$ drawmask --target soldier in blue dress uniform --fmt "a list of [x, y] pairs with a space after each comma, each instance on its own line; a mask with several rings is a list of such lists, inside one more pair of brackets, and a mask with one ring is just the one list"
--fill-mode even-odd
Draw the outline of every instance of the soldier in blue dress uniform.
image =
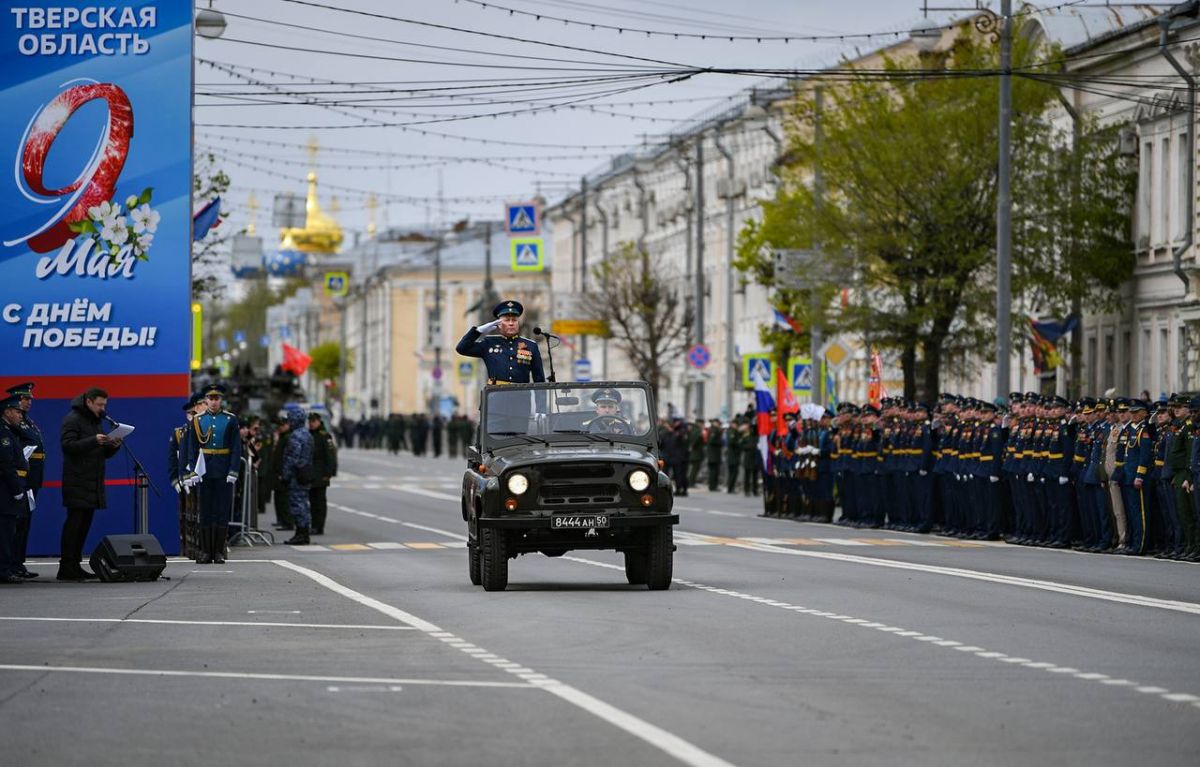
[[1152, 488], [1148, 486], [1148, 477], [1152, 463], [1154, 430], [1147, 420], [1149, 403], [1139, 399], [1129, 401], [1128, 409], [1131, 415], [1130, 423], [1126, 427], [1124, 464], [1121, 479], [1121, 489], [1125, 508], [1128, 539], [1125, 553], [1135, 555], [1144, 553], [1146, 541], [1147, 521], [1151, 516], [1149, 505], [1153, 502], [1151, 496]]
[[19, 396], [12, 395], [0, 401], [0, 584], [16, 584], [25, 582], [24, 568], [18, 556], [18, 521], [29, 514], [27, 484], [29, 465], [25, 459], [21, 444], [20, 429], [22, 410]]
[[[198, 563], [224, 563], [225, 542], [233, 505], [234, 487], [240, 474], [242, 449], [237, 416], [222, 409], [222, 400], [226, 393], [225, 386], [213, 383], [202, 389], [208, 410], [193, 419], [187, 442], [187, 473], [184, 480], [196, 488], [199, 502], [200, 546], [203, 552]], [[205, 473], [200, 477], [196, 475], [197, 463], [202, 454], [204, 458]]]
[[[45, 453], [44, 440], [40, 429], [29, 415], [32, 404], [34, 384], [30, 381], [7, 389], [8, 394], [18, 398], [21, 412], [21, 421], [17, 432], [22, 448], [29, 446], [34, 448], [27, 460], [28, 466], [26, 481], [27, 490], [31, 490], [35, 500], [43, 484]], [[17, 529], [17, 556], [19, 575], [27, 579], [37, 577], [37, 573], [31, 572], [24, 566], [32, 518], [32, 510], [19, 519]]]
[[[455, 347], [459, 355], [483, 359], [488, 372], [487, 384], [491, 385], [515, 383], [546, 382], [537, 342], [519, 335], [519, 319], [525, 310], [519, 301], [509, 300], [500, 303], [493, 310], [494, 321], [470, 328]], [[496, 330], [500, 332], [499, 336], [489, 335]]]

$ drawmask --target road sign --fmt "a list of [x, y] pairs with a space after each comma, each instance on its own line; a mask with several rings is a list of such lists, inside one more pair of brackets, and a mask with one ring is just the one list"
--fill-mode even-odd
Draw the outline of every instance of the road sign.
[[270, 335], [266, 334], [262, 334], [259, 339], [259, 343], [260, 347], [265, 348], [269, 348], [271, 341]]
[[605, 322], [598, 320], [553, 320], [552, 325], [552, 332], [558, 335], [583, 335], [604, 336], [608, 335], [608, 328]]
[[695, 344], [689, 350], [687, 357], [689, 364], [694, 368], [700, 370], [704, 369], [711, 361], [711, 354], [708, 348], [702, 344]]
[[349, 276], [347, 272], [342, 271], [326, 272], [324, 278], [324, 287], [326, 295], [337, 297], [345, 296], [348, 292], [349, 288]]
[[840, 370], [844, 364], [850, 360], [851, 356], [851, 349], [839, 339], [835, 338], [826, 343], [822, 348], [820, 353], [824, 358], [828, 366], [835, 371]]
[[540, 234], [540, 206], [536, 201], [507, 203], [505, 219], [507, 232], [510, 236], [519, 235], [535, 236]]
[[791, 371], [790, 378], [792, 389], [798, 393], [803, 392], [811, 392], [813, 384], [813, 367], [810, 359], [805, 359], [801, 360], [797, 359], [793, 359], [789, 361], [790, 371]]
[[470, 360], [458, 362], [458, 377], [461, 382], [467, 382], [474, 378], [475, 373], [474, 362]]
[[774, 364], [769, 353], [759, 353], [757, 354], [747, 354], [742, 356], [742, 379], [743, 387], [747, 389], [754, 389], [754, 376], [761, 376], [768, 387], [774, 389]]
[[439, 380], [443, 377], [443, 372], [442, 368], [438, 367], [434, 367], [431, 372], [432, 372], [432, 376], [435, 380]]
[[543, 256], [543, 242], [541, 238], [515, 238], [510, 241], [511, 263], [513, 272], [525, 272], [542, 271], [544, 267]]
[[586, 383], [592, 381], [592, 367], [590, 359], [581, 358], [574, 361], [574, 374], [576, 382]]
[[238, 344], [245, 343], [246, 339], [245, 331], [241, 330], [235, 330], [233, 334], [233, 341]]
[[280, 228], [304, 228], [307, 224], [306, 200], [303, 196], [293, 193], [275, 194], [272, 216], [272, 226]]

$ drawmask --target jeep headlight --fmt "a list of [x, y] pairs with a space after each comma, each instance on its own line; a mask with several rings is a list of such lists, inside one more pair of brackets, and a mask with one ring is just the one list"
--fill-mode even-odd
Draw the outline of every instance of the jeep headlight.
[[507, 480], [507, 488], [510, 493], [518, 496], [523, 494], [528, 490], [529, 484], [528, 478], [524, 474], [517, 473], [510, 476]]
[[630, 486], [634, 491], [641, 492], [645, 490], [649, 487], [651, 481], [651, 477], [646, 471], [639, 469], [634, 471], [629, 475], [628, 480]]

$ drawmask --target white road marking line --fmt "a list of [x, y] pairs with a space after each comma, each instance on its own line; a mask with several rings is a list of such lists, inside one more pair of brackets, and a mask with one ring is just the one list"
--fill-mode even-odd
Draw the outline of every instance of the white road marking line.
[[398, 630], [413, 630], [412, 626], [356, 624], [323, 624], [280, 622], [175, 620], [155, 619], [111, 618], [31, 617], [13, 616], [0, 616], [0, 621], [6, 621], [106, 623], [118, 623], [198, 626], [274, 627], [330, 629], [375, 630], [393, 631]]
[[[684, 763], [696, 767], [733, 767], [730, 763], [661, 728], [571, 686], [540, 674], [527, 667], [505, 669], [510, 674], [531, 674], [536, 686], [564, 700], [646, 742]], [[302, 574], [340, 595], [418, 629], [449, 644], [456, 638], [436, 626], [401, 609], [367, 596], [347, 587], [316, 571], [285, 560], [273, 560], [275, 564]], [[400, 680], [389, 680], [389, 683], [404, 683]]]
[[375, 542], [365, 544], [373, 549], [386, 550], [407, 550], [403, 543], [393, 542]]
[[741, 513], [707, 509], [703, 512], [706, 513], [720, 516], [735, 517], [739, 517], [739, 518], [748, 516], [748, 515]]
[[883, 538], [880, 540], [906, 544], [908, 545], [922, 547], [945, 547], [945, 544], [939, 542], [924, 540], [901, 538]]
[[[300, 545], [291, 547], [287, 550], [303, 553], [312, 553], [326, 551], [324, 552], [331, 551], [326, 546], [315, 544], [309, 544], [307, 545]], [[199, 570], [193, 572], [206, 572], [206, 570]]]
[[436, 491], [426, 489], [413, 485], [404, 484], [406, 485], [389, 485], [389, 488], [395, 490], [433, 498], [440, 500], [452, 501], [456, 503], [461, 503], [461, 496], [452, 495]]
[[468, 541], [468, 536], [463, 534], [442, 529], [403, 521], [380, 515], [375, 515], [350, 507], [341, 504], [329, 503], [329, 507], [349, 513], [361, 516], [367, 516], [385, 522], [402, 525], [411, 528], [431, 532], [451, 538], [463, 541]]
[[[891, 626], [875, 624], [878, 631], [890, 633], [894, 636], [924, 641], [934, 646], [948, 647], [984, 660], [1017, 664], [1021, 667], [1058, 674], [1070, 674], [1073, 678], [1115, 686], [1132, 687], [1139, 693], [1155, 695], [1171, 702], [1190, 702], [1199, 710], [1200, 697], [1185, 693], [1173, 693], [1165, 688], [1151, 685], [1140, 685], [1133, 681], [1111, 679], [1102, 674], [1084, 673], [1077, 669], [1048, 662], [1037, 662], [1022, 658], [1014, 658], [1003, 653], [991, 651], [984, 648], [951, 640], [926, 641], [930, 638], [922, 634]], [[766, 600], [755, 595], [733, 591], [677, 578], [674, 582], [694, 588], [759, 604], [773, 606], [774, 600]], [[851, 617], [833, 613], [824, 613], [823, 617], [866, 628], [872, 624], [854, 623], [846, 620]], [[780, 608], [793, 609], [799, 606], [779, 603]], [[822, 615], [821, 611], [810, 611], [806, 614]], [[590, 560], [581, 560], [590, 564]]]
[[413, 679], [277, 674], [242, 672], [196, 671], [165, 669], [138, 669], [11, 664], [0, 664], [0, 670], [43, 672], [54, 672], [169, 677], [190, 677], [278, 681], [292, 681], [361, 684], [410, 685], [485, 688], [532, 689], [532, 684], [478, 680], [457, 680]]
[[[1090, 588], [1071, 584], [1006, 575], [996, 573], [839, 553], [796, 549], [744, 542], [730, 542], [728, 546], [775, 554], [821, 559], [893, 569], [907, 570], [1040, 590], [1104, 601], [1200, 615], [1200, 604]], [[812, 540], [832, 542], [839, 539], [823, 539], [817, 538]]]

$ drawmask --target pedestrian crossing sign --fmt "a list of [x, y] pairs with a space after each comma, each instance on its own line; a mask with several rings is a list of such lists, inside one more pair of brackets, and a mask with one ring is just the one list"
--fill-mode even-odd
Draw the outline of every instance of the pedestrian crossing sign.
[[769, 353], [758, 353], [756, 354], [746, 354], [742, 356], [742, 381], [744, 389], [755, 389], [755, 377], [761, 377], [768, 387], [774, 389], [774, 365]]
[[542, 271], [544, 267], [543, 250], [543, 242], [541, 238], [515, 238], [510, 241], [511, 263], [513, 272], [535, 272]]
[[813, 386], [813, 370], [810, 358], [793, 358], [789, 360], [789, 367], [791, 372], [790, 377], [792, 389], [798, 393], [803, 393], [810, 394]]
[[506, 224], [506, 230], [509, 235], [540, 235], [540, 214], [538, 202], [520, 202], [507, 204], [505, 220]]

